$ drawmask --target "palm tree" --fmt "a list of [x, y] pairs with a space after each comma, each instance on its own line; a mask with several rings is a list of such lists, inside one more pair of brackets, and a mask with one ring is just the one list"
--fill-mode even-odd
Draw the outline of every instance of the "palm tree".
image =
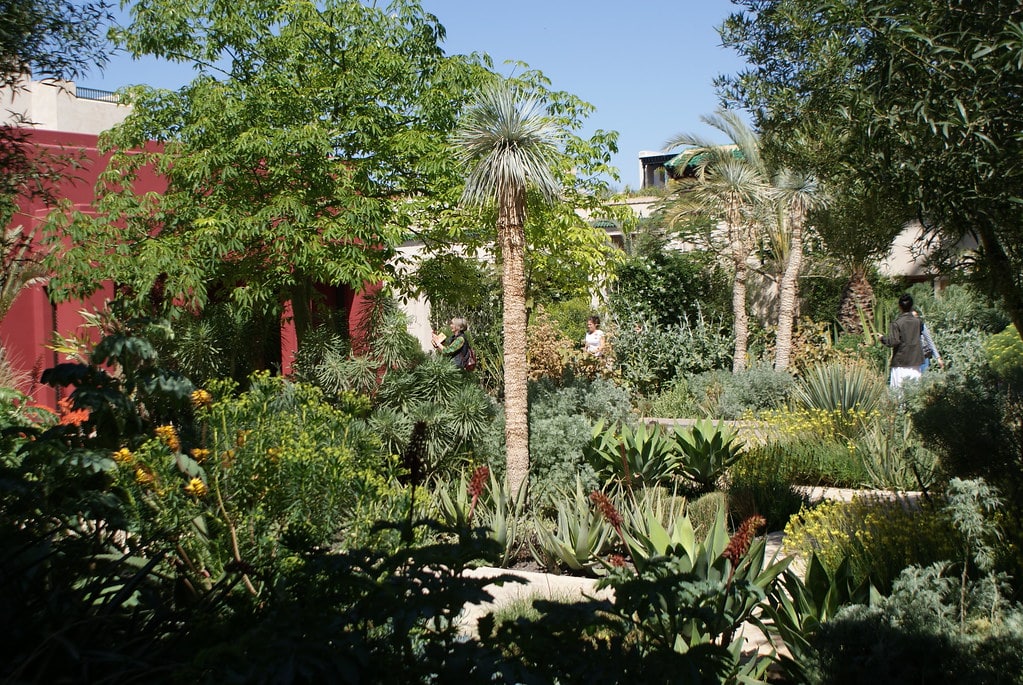
[[505, 83], [500, 82], [484, 89], [466, 112], [453, 140], [459, 159], [469, 169], [462, 198], [464, 204], [482, 206], [497, 202], [497, 236], [503, 270], [502, 284], [504, 305], [503, 324], [507, 481], [511, 492], [517, 492], [528, 477], [529, 463], [527, 412], [526, 299], [525, 256], [527, 248], [524, 229], [527, 187], [534, 189], [545, 201], [554, 202], [561, 191], [555, 172], [559, 153], [560, 129], [544, 112], [539, 100], [523, 97]]
[[813, 177], [784, 168], [775, 178], [774, 186], [784, 207], [780, 217], [787, 227], [788, 248], [785, 266], [780, 283], [776, 343], [775, 369], [784, 371], [788, 367], [792, 344], [792, 338], [798, 288], [798, 281], [803, 259], [803, 233], [808, 214], [811, 208], [820, 203], [817, 184]]
[[684, 180], [668, 199], [667, 213], [673, 223], [686, 216], [701, 215], [719, 218], [725, 225], [734, 275], [732, 300], [734, 337], [733, 372], [740, 372], [746, 368], [748, 329], [747, 299], [748, 261], [752, 248], [758, 213], [773, 196], [768, 174], [760, 153], [759, 139], [737, 113], [725, 110], [711, 116], [702, 117], [703, 121], [726, 134], [731, 141], [731, 145], [712, 144], [695, 135], [681, 134], [666, 142], [666, 149], [691, 146], [689, 162], [695, 173], [692, 180]]

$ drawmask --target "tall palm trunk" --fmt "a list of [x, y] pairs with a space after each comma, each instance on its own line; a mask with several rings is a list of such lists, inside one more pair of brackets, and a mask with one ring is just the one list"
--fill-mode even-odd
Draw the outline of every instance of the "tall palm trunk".
[[732, 306], [733, 310], [734, 347], [732, 373], [740, 372], [746, 369], [748, 337], [748, 316], [746, 304], [747, 295], [749, 246], [743, 228], [740, 223], [741, 219], [738, 201], [733, 199], [727, 213], [727, 221], [731, 239], [734, 274]]
[[526, 351], [526, 294], [524, 217], [525, 195], [524, 187], [505, 187], [499, 201], [498, 231], [503, 265], [503, 293], [504, 381], [505, 391], [507, 483], [511, 492], [516, 493], [527, 478], [529, 466], [527, 381], [528, 371]]
[[789, 215], [790, 227], [790, 242], [788, 255], [780, 286], [778, 319], [777, 324], [775, 370], [784, 370], [788, 368], [791, 353], [799, 272], [802, 267], [803, 253], [802, 236], [806, 213], [796, 207]]

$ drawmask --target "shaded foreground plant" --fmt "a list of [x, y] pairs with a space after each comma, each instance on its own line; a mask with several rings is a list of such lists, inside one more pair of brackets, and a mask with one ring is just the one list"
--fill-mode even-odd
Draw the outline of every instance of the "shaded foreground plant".
[[[704, 683], [755, 682], [762, 678], [771, 659], [761, 656], [743, 657], [737, 632], [743, 623], [760, 623], [756, 611], [775, 590], [777, 576], [788, 566], [788, 560], [765, 562], [765, 540], [753, 540], [753, 533], [763, 520], [748, 520], [731, 539], [725, 531], [723, 509], [707, 538], [701, 543], [686, 539], [665, 549], [665, 554], [648, 557], [634, 569], [612, 558], [607, 576], [598, 582], [597, 588], [613, 588], [613, 599], [568, 604], [551, 601], [533, 602], [541, 617], [535, 620], [524, 617], [496, 628], [481, 624], [481, 641], [513, 650], [522, 668], [545, 668], [545, 682], [569, 681], [626, 682], [631, 678], [641, 682]], [[628, 524], [614, 513], [610, 500], [594, 492], [593, 502], [614, 528]]]
[[574, 492], [565, 494], [564, 498], [556, 503], [556, 517], [553, 527], [545, 520], [538, 517], [535, 523], [536, 540], [529, 545], [533, 557], [545, 569], [555, 571], [562, 567], [577, 572], [581, 571], [593, 575], [600, 573], [603, 569], [599, 556], [609, 549], [613, 531], [598, 511], [594, 510], [581, 482], [577, 480]]
[[461, 530], [477, 526], [485, 531], [501, 553], [491, 561], [499, 566], [506, 567], [516, 559], [524, 543], [521, 532], [526, 501], [524, 486], [514, 498], [508, 493], [506, 484], [489, 467], [483, 466], [474, 470], [470, 479], [466, 481], [464, 472], [455, 483], [453, 489], [450, 483], [438, 482], [435, 488], [433, 502], [439, 510], [442, 522]]

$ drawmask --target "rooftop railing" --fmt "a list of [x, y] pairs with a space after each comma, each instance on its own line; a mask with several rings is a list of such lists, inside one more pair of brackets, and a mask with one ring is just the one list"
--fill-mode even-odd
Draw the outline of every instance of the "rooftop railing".
[[77, 98], [116, 103], [119, 102], [119, 97], [115, 92], [91, 88], [80, 87], [76, 87], [75, 92]]

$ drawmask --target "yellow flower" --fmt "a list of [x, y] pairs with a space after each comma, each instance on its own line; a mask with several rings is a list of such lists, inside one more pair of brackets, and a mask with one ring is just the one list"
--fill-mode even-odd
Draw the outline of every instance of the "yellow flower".
[[210, 449], [198, 448], [193, 448], [190, 453], [193, 458], [198, 462], [202, 462], [208, 457], [210, 453]]
[[245, 443], [248, 436], [252, 431], [250, 430], [238, 430], [236, 434], [236, 445], [239, 447], [244, 446]]
[[155, 481], [155, 475], [151, 470], [144, 466], [140, 466], [134, 471], [134, 476], [137, 483], [145, 486], [153, 484]]
[[194, 477], [189, 480], [188, 484], [184, 488], [185, 492], [195, 497], [201, 497], [206, 494], [207, 488], [201, 479]]
[[207, 391], [203, 389], [198, 389], [191, 394], [191, 401], [194, 408], [209, 408], [213, 399], [211, 394]]
[[121, 464], [130, 465], [134, 459], [133, 453], [128, 448], [122, 448], [114, 453], [113, 457], [116, 463]]
[[168, 446], [174, 452], [180, 451], [180, 441], [173, 426], [169, 425], [163, 425], [157, 427], [155, 430], [156, 436]]

